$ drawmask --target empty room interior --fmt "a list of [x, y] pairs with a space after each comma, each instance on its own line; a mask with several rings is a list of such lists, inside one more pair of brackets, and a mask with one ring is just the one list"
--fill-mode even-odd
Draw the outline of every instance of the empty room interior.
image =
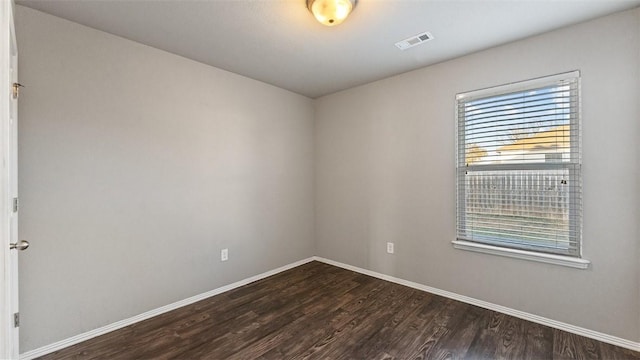
[[19, 254], [19, 314], [3, 343], [25, 359], [640, 359], [640, 1], [598, 0], [589, 1], [229, 0], [215, 1], [3, 0], [13, 13], [19, 85], [11, 86], [17, 107], [17, 236], [31, 243], [28, 249], [12, 243], [2, 254]]

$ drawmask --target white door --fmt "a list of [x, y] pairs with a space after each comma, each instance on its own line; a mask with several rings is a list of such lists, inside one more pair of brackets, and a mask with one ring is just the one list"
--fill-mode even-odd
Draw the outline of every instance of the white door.
[[17, 359], [19, 354], [18, 307], [18, 252], [28, 246], [28, 242], [18, 242], [18, 235], [17, 148], [17, 134], [18, 120], [17, 116], [18, 94], [19, 89], [17, 75], [17, 48], [13, 15], [13, 1], [2, 1], [0, 11], [2, 42], [0, 51], [2, 68], [2, 84], [0, 96], [1, 105], [0, 153], [2, 160], [2, 173], [0, 177], [0, 194], [2, 194], [0, 214], [2, 217], [0, 226], [2, 237], [1, 252], [3, 277], [2, 296], [2, 313], [0, 317], [2, 324], [0, 331], [3, 340], [0, 345], [0, 357], [5, 358]]

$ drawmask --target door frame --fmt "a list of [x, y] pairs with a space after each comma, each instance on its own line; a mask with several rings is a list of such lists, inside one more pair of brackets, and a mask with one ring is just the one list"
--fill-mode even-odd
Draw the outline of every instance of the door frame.
[[14, 266], [15, 252], [9, 249], [9, 244], [13, 242], [11, 229], [12, 203], [12, 173], [10, 163], [12, 154], [10, 148], [12, 132], [10, 123], [12, 94], [11, 63], [13, 56], [17, 56], [14, 21], [14, 0], [0, 1], [0, 67], [0, 126], [0, 240], [0, 269], [3, 283], [0, 287], [0, 345], [0, 358], [12, 359], [17, 358], [19, 353], [17, 328], [14, 327], [14, 321], [13, 317], [15, 297], [17, 293], [13, 279], [16, 267]]

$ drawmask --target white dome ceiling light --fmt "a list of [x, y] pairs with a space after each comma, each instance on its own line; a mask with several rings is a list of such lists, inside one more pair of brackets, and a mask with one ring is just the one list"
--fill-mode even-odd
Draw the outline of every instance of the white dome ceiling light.
[[348, 16], [355, 7], [357, 3], [357, 0], [307, 0], [307, 6], [319, 23], [328, 26], [333, 26], [341, 24]]

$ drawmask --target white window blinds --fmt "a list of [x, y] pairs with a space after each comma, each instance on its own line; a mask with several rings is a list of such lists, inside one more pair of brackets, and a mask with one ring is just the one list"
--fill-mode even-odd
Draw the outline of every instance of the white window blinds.
[[581, 234], [581, 159], [579, 73], [575, 72], [457, 95], [457, 239], [498, 246], [580, 257]]

